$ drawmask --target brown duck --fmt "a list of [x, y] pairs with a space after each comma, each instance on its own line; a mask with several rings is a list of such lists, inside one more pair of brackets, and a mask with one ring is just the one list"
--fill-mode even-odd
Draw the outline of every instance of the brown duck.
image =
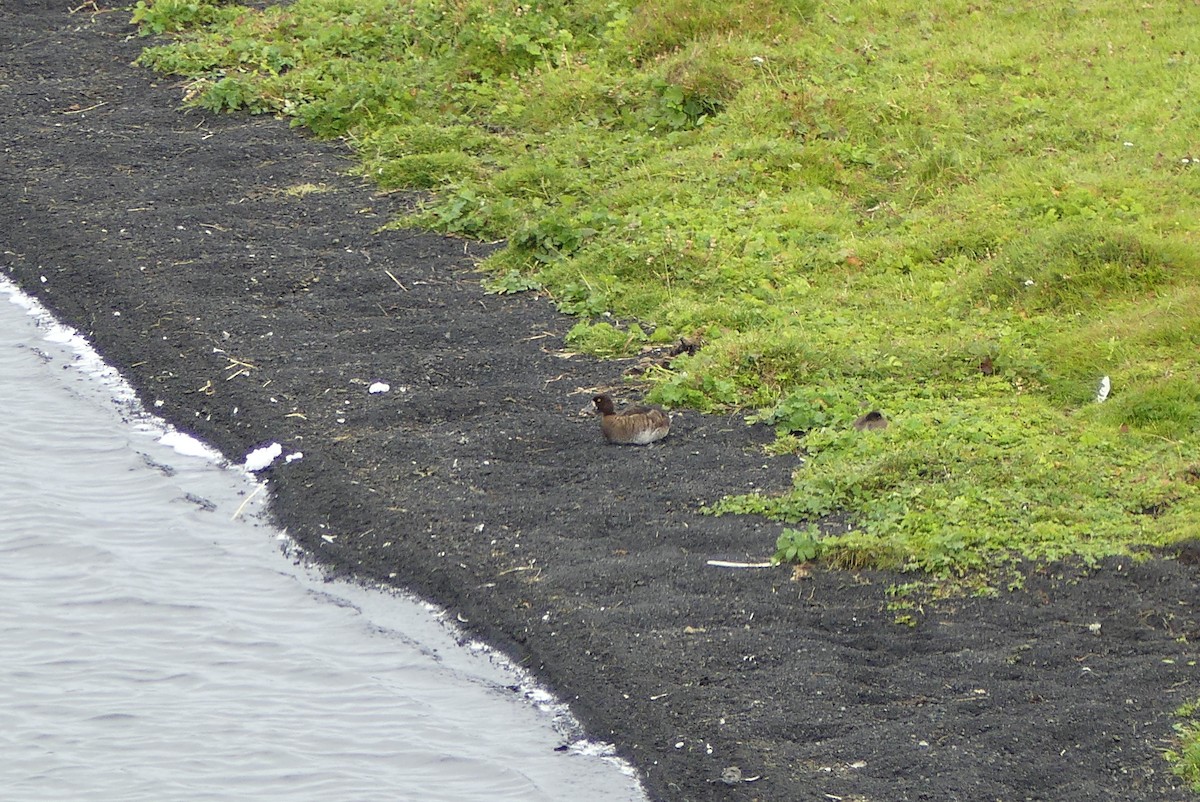
[[601, 431], [609, 443], [646, 445], [666, 437], [670, 427], [670, 418], [662, 409], [651, 407], [635, 407], [616, 412], [612, 398], [607, 394], [598, 394], [592, 400], [601, 416]]

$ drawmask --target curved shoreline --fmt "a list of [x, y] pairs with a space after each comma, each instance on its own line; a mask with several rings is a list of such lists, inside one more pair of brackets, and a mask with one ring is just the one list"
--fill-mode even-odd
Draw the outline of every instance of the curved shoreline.
[[[537, 298], [484, 295], [470, 259], [483, 247], [412, 231], [377, 231], [404, 202], [346, 180], [343, 151], [303, 138], [279, 122], [178, 111], [179, 87], [129, 65], [140, 48], [121, 11], [64, 13], [66, 3], [30, 0], [0, 14], [4, 63], [0, 128], [7, 163], [0, 214], [5, 269], [21, 286], [82, 331], [164, 417], [235, 458], [272, 439], [306, 458], [270, 469], [278, 521], [330, 569], [403, 586], [454, 610], [470, 631], [507, 652], [556, 690], [596, 739], [611, 741], [637, 766], [655, 800], [1009, 798], [1172, 800], [1189, 798], [1158, 753], [1171, 733], [1171, 709], [1200, 693], [1195, 665], [1197, 573], [1175, 561], [1113, 561], [1079, 582], [1052, 571], [1031, 573], [1024, 591], [992, 600], [956, 600], [927, 611], [914, 628], [894, 625], [885, 591], [895, 576], [817, 571], [796, 583], [786, 569], [730, 570], [708, 566], [708, 559], [758, 562], [772, 548], [779, 526], [756, 519], [702, 516], [697, 507], [735, 489], [784, 487], [794, 464], [761, 453], [771, 434], [733, 419], [678, 415], [667, 440], [646, 448], [608, 447], [585, 409], [597, 388], [627, 396], [620, 365], [564, 356], [561, 339], [570, 323]], [[754, 782], [723, 782], [732, 766]], [[374, 380], [390, 383], [389, 393], [367, 393]]]

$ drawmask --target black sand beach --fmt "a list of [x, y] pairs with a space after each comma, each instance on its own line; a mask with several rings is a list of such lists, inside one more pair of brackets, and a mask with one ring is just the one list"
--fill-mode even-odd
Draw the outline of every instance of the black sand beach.
[[[347, 174], [353, 163], [341, 145], [313, 141], [276, 120], [181, 111], [182, 86], [130, 64], [146, 41], [133, 35], [128, 12], [101, 4], [69, 12], [63, 0], [0, 0], [0, 270], [85, 334], [162, 416], [240, 462], [253, 447], [275, 440], [304, 459], [269, 469], [274, 516], [332, 573], [396, 584], [447, 607], [469, 632], [513, 656], [570, 703], [591, 737], [611, 742], [637, 766], [655, 800], [1142, 800], [1192, 799], [1164, 760], [1176, 706], [1199, 695], [1200, 567], [1172, 556], [1139, 563], [1119, 559], [1087, 571], [1058, 566], [1030, 570], [1023, 590], [988, 599], [953, 599], [924, 607], [914, 627], [895, 624], [886, 590], [903, 576], [818, 570], [794, 582], [790, 568], [735, 569], [710, 566], [707, 560], [760, 561], [771, 553], [780, 525], [759, 519], [703, 516], [698, 508], [730, 492], [786, 487], [797, 460], [764, 455], [771, 433], [733, 418], [678, 413], [669, 438], [645, 448], [607, 445], [589, 408], [594, 392], [637, 398], [622, 376], [632, 362], [600, 362], [564, 351], [563, 336], [572, 323], [539, 297], [484, 295], [472, 261], [489, 247], [412, 231], [378, 231], [414, 199], [378, 194]], [[367, 392], [376, 380], [390, 384], [388, 393]]]

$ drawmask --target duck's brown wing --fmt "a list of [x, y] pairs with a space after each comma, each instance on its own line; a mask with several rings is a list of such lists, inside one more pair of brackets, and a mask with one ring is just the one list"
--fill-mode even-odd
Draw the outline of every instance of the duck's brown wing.
[[605, 436], [610, 442], [626, 444], [647, 444], [666, 436], [670, 426], [670, 418], [662, 410], [650, 408], [640, 409], [634, 408], [617, 414], [604, 416], [600, 425]]
[[667, 415], [661, 408], [655, 407], [638, 406], [625, 409], [616, 414], [623, 416], [635, 416], [639, 415], [654, 416], [659, 416], [665, 419], [668, 419]]

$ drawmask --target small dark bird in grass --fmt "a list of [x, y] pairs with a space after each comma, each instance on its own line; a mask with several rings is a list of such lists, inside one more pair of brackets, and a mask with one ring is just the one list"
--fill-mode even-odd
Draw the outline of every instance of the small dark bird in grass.
[[888, 421], [882, 413], [876, 410], [874, 410], [864, 414], [854, 421], [853, 426], [856, 430], [862, 431], [867, 430], [878, 430], [885, 429], [888, 425]]
[[608, 443], [645, 445], [666, 437], [670, 428], [670, 417], [662, 410], [655, 407], [635, 407], [616, 412], [612, 398], [607, 394], [594, 395], [593, 402], [597, 410], [601, 415], [601, 430]]

